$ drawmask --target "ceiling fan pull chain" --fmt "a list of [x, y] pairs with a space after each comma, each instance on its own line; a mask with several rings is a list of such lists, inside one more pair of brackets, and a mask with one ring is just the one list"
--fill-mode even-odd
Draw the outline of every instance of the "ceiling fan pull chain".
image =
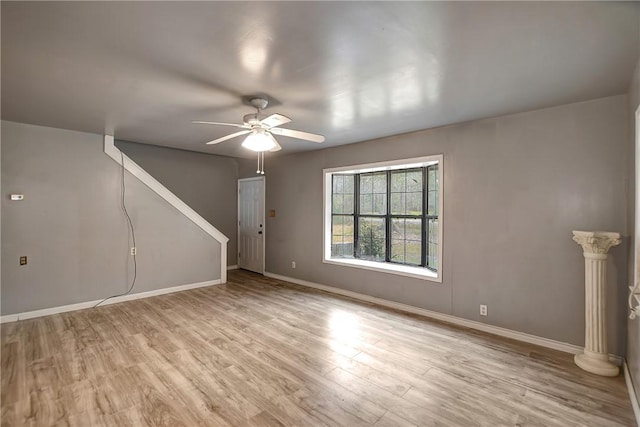
[[259, 153], [258, 151], [258, 168], [256, 171], [256, 173], [264, 175], [264, 151], [260, 151]]

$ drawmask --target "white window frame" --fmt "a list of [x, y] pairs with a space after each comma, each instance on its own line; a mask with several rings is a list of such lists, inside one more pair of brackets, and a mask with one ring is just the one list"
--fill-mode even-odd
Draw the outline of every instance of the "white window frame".
[[[444, 175], [443, 154], [422, 157], [380, 162], [323, 169], [323, 209], [324, 213], [323, 222], [323, 263], [376, 271], [391, 274], [404, 276], [442, 283], [442, 274], [444, 262], [443, 257], [443, 231], [444, 227], [443, 190]], [[438, 203], [438, 221], [439, 225], [438, 246], [438, 271], [434, 272], [424, 267], [420, 267], [405, 265], [348, 258], [331, 258], [331, 211], [332, 177], [334, 173], [351, 173], [356, 174], [370, 172], [414, 168], [428, 166], [437, 163], [439, 166]]]

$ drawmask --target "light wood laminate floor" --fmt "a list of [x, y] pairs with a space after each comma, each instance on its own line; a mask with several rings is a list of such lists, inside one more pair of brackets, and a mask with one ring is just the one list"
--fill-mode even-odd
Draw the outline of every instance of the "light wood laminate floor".
[[1, 426], [96, 425], [125, 426], [151, 425], [172, 426], [359, 426], [632, 426], [635, 422], [623, 378], [603, 378], [585, 372], [574, 366], [571, 355], [496, 337], [308, 289], [242, 271], [232, 271], [227, 284], [2, 325]]

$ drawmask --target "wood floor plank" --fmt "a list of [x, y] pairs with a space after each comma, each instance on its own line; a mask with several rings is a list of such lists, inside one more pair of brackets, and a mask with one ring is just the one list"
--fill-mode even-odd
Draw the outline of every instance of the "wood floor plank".
[[[352, 392], [373, 403], [388, 410], [381, 418], [387, 415], [387, 419], [398, 418], [404, 420], [399, 424], [412, 424], [424, 426], [430, 426], [437, 425], [441, 422], [450, 421], [450, 417], [444, 418], [439, 414], [432, 411], [401, 397], [392, 394], [384, 390], [365, 380], [359, 378], [340, 368], [336, 369], [324, 375], [329, 379], [340, 384], [347, 388]], [[377, 426], [380, 420], [376, 421]]]
[[16, 403], [17, 401], [26, 397], [26, 366], [25, 368], [26, 359], [23, 349], [23, 342], [17, 341], [10, 341], [2, 345], [0, 350], [1, 368], [1, 386], [0, 401], [10, 405]]
[[396, 415], [391, 412], [388, 412], [376, 422], [375, 426], [378, 427], [418, 427], [417, 424], [412, 423]]
[[267, 411], [262, 411], [262, 412], [253, 417], [248, 421], [247, 426], [264, 427], [284, 427], [285, 425]]
[[575, 367], [571, 355], [431, 320], [238, 270], [229, 273], [227, 284], [5, 324], [0, 327], [1, 389], [1, 426], [290, 426], [514, 426], [632, 426], [635, 421], [623, 379], [594, 376]]

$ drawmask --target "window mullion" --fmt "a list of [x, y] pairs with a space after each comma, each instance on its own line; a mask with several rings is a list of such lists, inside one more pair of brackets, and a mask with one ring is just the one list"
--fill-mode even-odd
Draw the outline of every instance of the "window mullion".
[[333, 201], [334, 197], [334, 193], [336, 176], [332, 174], [331, 179], [331, 212], [330, 230], [331, 240], [330, 240], [332, 248], [331, 252], [332, 252], [333, 255], [333, 240], [334, 220], [334, 215], [335, 217], [334, 210]]
[[427, 211], [428, 201], [427, 199], [428, 195], [428, 176], [427, 167], [422, 167], [423, 188], [422, 195], [422, 213], [421, 218], [422, 228], [421, 257], [421, 266], [427, 266], [428, 252], [428, 231]]
[[390, 263], [391, 257], [391, 222], [390, 218], [391, 212], [391, 172], [386, 170], [386, 190], [387, 188], [386, 201], [385, 230], [385, 242], [386, 248], [385, 261]]
[[355, 174], [354, 177], [354, 238], [353, 257], [358, 258], [357, 254], [358, 250], [359, 242], [359, 227], [360, 205], [359, 201], [360, 197], [360, 174]]

